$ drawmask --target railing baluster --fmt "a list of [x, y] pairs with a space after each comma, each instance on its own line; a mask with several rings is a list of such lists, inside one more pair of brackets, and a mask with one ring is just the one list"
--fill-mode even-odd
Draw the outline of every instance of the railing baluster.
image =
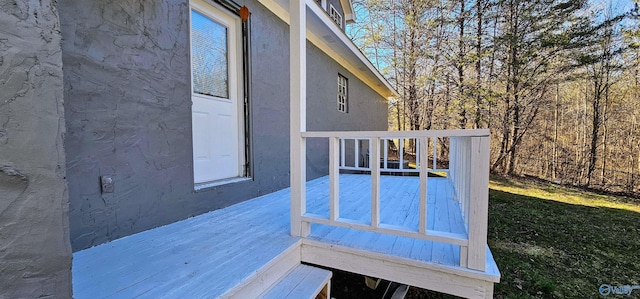
[[354, 139], [354, 155], [355, 167], [360, 167], [359, 162], [359, 151], [360, 153], [359, 146], [359, 139]]
[[340, 139], [340, 164], [342, 167], [346, 166], [345, 161], [345, 139], [341, 138]]
[[339, 156], [340, 150], [340, 139], [336, 137], [330, 137], [329, 140], [329, 168], [330, 190], [330, 219], [333, 221], [337, 220], [340, 216], [339, 215], [339, 167], [338, 163], [340, 158]]
[[415, 146], [414, 147], [414, 155], [416, 167], [417, 168], [420, 161], [420, 138], [415, 138], [414, 141]]
[[428, 144], [428, 139], [426, 137], [415, 140], [420, 144], [419, 162], [420, 176], [420, 190], [419, 219], [419, 233], [426, 233], [427, 202], [428, 194], [428, 158], [427, 154]]
[[405, 139], [401, 138], [399, 140], [399, 168], [397, 169], [403, 169], [404, 157], [403, 159], [404, 151], [404, 140]]
[[[434, 137], [433, 140], [433, 169], [436, 170], [437, 168], [437, 137]], [[451, 163], [451, 159], [449, 160], [450, 162], [448, 163]]]
[[383, 169], [386, 170], [388, 169], [388, 139], [384, 139], [383, 145], [384, 147], [383, 165]]
[[467, 137], [463, 137], [464, 150], [462, 151], [463, 159], [462, 157], [464, 168], [461, 173], [463, 174], [462, 187], [461, 187], [464, 193], [463, 200], [464, 198], [464, 206], [463, 213], [467, 215], [469, 214], [468, 208], [470, 201], [470, 188], [471, 164], [471, 139]]
[[371, 226], [375, 228], [379, 226], [380, 222], [380, 169], [379, 165], [380, 157], [380, 152], [379, 148], [380, 144], [380, 137], [372, 138], [371, 147], [371, 152], [370, 156], [372, 161], [371, 170]]
[[460, 246], [460, 267], [467, 267], [468, 265], [468, 246]]
[[[465, 148], [466, 150], [462, 152], [465, 156], [464, 155], [465, 163], [465, 169], [462, 171], [465, 175], [464, 189], [465, 193], [464, 210], [464, 215], [469, 215], [470, 213], [471, 189], [471, 184], [470, 186], [472, 172], [471, 174], [473, 160], [471, 150], [472, 150], [471, 145], [472, 139], [469, 137], [464, 137], [465, 143]], [[465, 217], [467, 218], [465, 224], [468, 230], [469, 221], [469, 217]]]

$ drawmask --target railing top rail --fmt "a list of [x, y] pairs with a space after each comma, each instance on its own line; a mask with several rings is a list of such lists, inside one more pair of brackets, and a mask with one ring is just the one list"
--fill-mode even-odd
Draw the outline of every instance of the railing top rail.
[[490, 129], [473, 129], [467, 130], [459, 129], [457, 130], [431, 130], [409, 131], [322, 131], [302, 132], [300, 136], [310, 138], [328, 138], [332, 137], [345, 138], [374, 138], [378, 137], [383, 138], [415, 138], [426, 137], [430, 138], [445, 137], [486, 137], [490, 135]]

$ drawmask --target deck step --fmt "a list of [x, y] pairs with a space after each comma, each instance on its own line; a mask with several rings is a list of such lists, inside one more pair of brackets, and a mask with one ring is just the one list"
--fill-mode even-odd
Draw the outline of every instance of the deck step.
[[272, 287], [263, 294], [260, 298], [267, 299], [282, 299], [286, 298], [299, 299], [329, 298], [330, 280], [333, 272], [319, 268], [301, 264], [292, 269], [289, 273], [280, 280]]

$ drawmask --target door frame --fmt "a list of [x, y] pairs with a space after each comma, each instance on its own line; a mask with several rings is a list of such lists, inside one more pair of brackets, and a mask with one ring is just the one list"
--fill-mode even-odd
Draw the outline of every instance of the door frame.
[[[246, 66], [243, 62], [246, 50], [245, 42], [243, 38], [244, 27], [238, 15], [234, 14], [226, 8], [216, 3], [210, 1], [198, 0], [189, 0], [189, 53], [190, 98], [193, 106], [193, 97], [197, 97], [217, 100], [216, 97], [197, 94], [193, 92], [193, 74], [192, 23], [191, 16], [193, 10], [227, 27], [228, 29], [228, 63], [229, 97], [235, 96], [236, 100], [236, 124], [238, 140], [237, 154], [238, 160], [236, 164], [239, 176], [217, 180], [195, 183], [195, 166], [194, 155], [191, 160], [193, 169], [192, 173], [195, 191], [196, 190], [229, 183], [249, 179], [249, 174], [248, 160], [250, 156], [248, 147], [250, 130], [246, 127], [250, 122], [247, 118], [251, 116], [248, 112], [248, 105], [246, 93], [247, 85], [245, 84], [246, 76]], [[193, 154], [193, 148], [194, 144], [192, 139], [191, 145]], [[191, 114], [192, 123], [193, 125], [193, 114]]]

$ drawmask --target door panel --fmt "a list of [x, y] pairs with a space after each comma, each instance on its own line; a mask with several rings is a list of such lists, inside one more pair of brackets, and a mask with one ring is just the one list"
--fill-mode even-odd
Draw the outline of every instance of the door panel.
[[239, 146], [240, 142], [238, 134], [237, 110], [233, 104], [223, 101], [212, 100], [206, 97], [194, 94], [193, 99], [194, 165], [195, 182], [200, 183], [241, 176], [239, 172], [240, 168], [238, 164], [239, 158]]

